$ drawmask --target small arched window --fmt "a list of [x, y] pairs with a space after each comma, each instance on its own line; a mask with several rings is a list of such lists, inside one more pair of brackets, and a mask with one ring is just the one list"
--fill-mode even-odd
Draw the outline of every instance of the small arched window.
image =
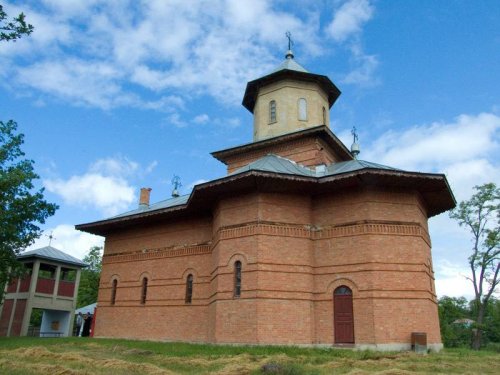
[[351, 289], [346, 286], [341, 286], [337, 288], [336, 288], [334, 292], [335, 295], [352, 295], [352, 293]]
[[118, 283], [117, 279], [114, 279], [112, 282], [111, 296], [111, 300], [110, 301], [111, 305], [114, 305], [116, 300], [117, 285]]
[[322, 107], [323, 124], [324, 125], [326, 125], [326, 111], [325, 107]]
[[236, 261], [234, 265], [234, 297], [238, 299], [241, 295], [241, 291], [242, 273], [241, 275], [242, 269], [242, 265], [240, 261]]
[[271, 100], [269, 104], [269, 123], [273, 123], [277, 121], [277, 113], [276, 102], [275, 100]]
[[145, 304], [146, 303], [147, 295], [148, 280], [145, 276], [142, 280], [141, 297], [141, 304]]
[[190, 273], [187, 277], [186, 282], [186, 286], [185, 303], [189, 304], [192, 302], [193, 284], [193, 275], [191, 274]]
[[306, 99], [302, 98], [300, 98], [298, 102], [298, 110], [299, 120], [306, 121], [307, 119], [307, 103]]

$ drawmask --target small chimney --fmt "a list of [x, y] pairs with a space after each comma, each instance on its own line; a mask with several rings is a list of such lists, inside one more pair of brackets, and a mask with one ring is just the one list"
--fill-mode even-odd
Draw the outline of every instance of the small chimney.
[[149, 207], [150, 197], [151, 188], [141, 188], [140, 192], [139, 207], [140, 208], [145, 208]]

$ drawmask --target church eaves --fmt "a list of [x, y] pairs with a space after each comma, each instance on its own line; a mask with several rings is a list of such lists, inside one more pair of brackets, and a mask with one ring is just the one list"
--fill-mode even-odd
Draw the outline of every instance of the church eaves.
[[411, 172], [361, 160], [350, 160], [329, 165], [324, 170], [309, 169], [285, 158], [275, 155], [266, 155], [227, 176], [196, 185], [190, 195], [183, 196], [162, 201], [145, 208], [138, 209], [101, 221], [77, 225], [76, 229], [99, 235], [107, 233], [115, 228], [153, 221], [160, 217], [172, 217], [176, 215], [188, 215], [201, 212], [208, 209], [222, 196], [229, 193], [248, 192], [257, 190], [262, 191], [282, 191], [295, 192], [306, 191], [312, 195], [362, 186], [383, 186], [397, 188], [409, 188], [419, 191], [427, 206], [429, 218], [454, 207], [456, 203], [445, 176], [441, 174]]

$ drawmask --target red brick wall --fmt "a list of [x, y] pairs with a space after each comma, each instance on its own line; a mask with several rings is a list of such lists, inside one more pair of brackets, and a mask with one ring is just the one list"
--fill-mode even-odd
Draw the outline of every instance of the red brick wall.
[[[99, 295], [100, 312], [96, 324], [96, 336], [136, 337], [172, 340], [229, 343], [261, 343], [332, 344], [334, 335], [333, 306], [333, 290], [344, 284], [353, 290], [354, 330], [356, 343], [376, 344], [409, 343], [411, 331], [427, 332], [428, 343], [440, 343], [433, 274], [430, 265], [430, 246], [425, 209], [417, 193], [391, 190], [364, 189], [314, 197], [302, 195], [252, 194], [222, 199], [213, 210], [213, 219], [207, 217], [128, 230], [107, 237]], [[234, 298], [234, 263], [238, 259], [242, 264], [242, 290], [240, 298]], [[194, 275], [193, 299], [191, 305], [184, 302], [186, 278], [189, 273]], [[145, 305], [140, 305], [141, 279], [148, 276], [148, 297]], [[115, 277], [118, 281], [116, 305], [110, 306], [111, 282]]]
[[269, 154], [275, 154], [294, 161], [305, 166], [312, 166], [322, 164], [330, 164], [333, 162], [342, 161], [326, 143], [320, 139], [315, 137], [308, 137], [310, 138], [301, 139], [284, 144], [273, 145], [247, 153], [233, 156], [226, 159], [229, 174], [242, 167]]

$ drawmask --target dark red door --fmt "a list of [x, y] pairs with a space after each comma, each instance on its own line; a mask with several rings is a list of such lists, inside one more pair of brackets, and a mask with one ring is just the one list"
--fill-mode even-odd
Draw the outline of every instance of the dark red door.
[[341, 286], [334, 290], [334, 329], [335, 343], [354, 343], [354, 324], [353, 315], [352, 292], [347, 286]]

